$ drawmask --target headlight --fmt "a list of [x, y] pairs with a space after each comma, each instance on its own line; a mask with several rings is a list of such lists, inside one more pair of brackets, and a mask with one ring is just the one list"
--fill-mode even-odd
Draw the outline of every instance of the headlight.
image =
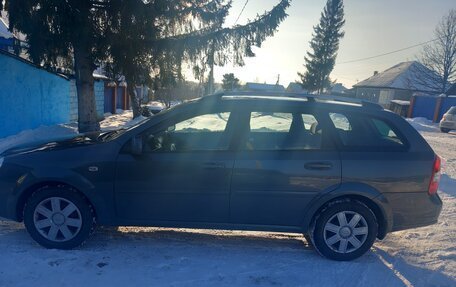
[[0, 168], [1, 168], [4, 161], [4, 157], [0, 157]]

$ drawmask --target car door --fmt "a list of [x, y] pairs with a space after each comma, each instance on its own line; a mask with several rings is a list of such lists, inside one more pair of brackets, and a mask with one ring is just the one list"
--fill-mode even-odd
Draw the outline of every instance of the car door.
[[123, 222], [146, 222], [169, 221], [196, 222], [229, 222], [229, 199], [230, 183], [234, 161], [234, 153], [229, 150], [233, 112], [220, 111], [193, 114], [179, 119], [172, 119], [148, 130], [140, 135], [143, 142], [143, 155], [137, 156], [127, 152], [119, 153], [115, 186], [115, 199], [118, 217]]
[[248, 127], [244, 132], [236, 159], [233, 174], [231, 200], [231, 219], [232, 223], [264, 225], [301, 226], [308, 203], [321, 192], [333, 190], [341, 183], [341, 166], [338, 153], [335, 148], [325, 127], [326, 120], [314, 111], [296, 108], [258, 107], [249, 110], [250, 117], [246, 117], [250, 122], [244, 125]]

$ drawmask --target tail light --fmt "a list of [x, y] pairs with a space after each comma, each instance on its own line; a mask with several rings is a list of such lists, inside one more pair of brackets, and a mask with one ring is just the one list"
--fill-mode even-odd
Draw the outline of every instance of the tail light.
[[433, 195], [437, 193], [440, 178], [441, 166], [441, 160], [439, 156], [437, 155], [435, 155], [435, 157], [432, 170], [431, 178], [429, 186], [428, 193], [429, 195]]

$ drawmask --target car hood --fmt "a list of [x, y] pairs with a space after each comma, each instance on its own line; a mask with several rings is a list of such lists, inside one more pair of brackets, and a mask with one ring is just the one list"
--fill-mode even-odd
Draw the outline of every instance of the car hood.
[[7, 150], [0, 154], [0, 156], [4, 156], [42, 151], [53, 150], [91, 145], [96, 144], [102, 142], [95, 138], [91, 138], [84, 134], [79, 135], [73, 136], [75, 135], [63, 137], [50, 139], [39, 141], [30, 142], [16, 146]]

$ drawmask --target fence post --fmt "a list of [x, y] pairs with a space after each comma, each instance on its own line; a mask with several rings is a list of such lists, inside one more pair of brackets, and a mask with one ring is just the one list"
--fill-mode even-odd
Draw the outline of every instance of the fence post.
[[113, 88], [113, 92], [112, 97], [113, 97], [112, 102], [112, 114], [116, 114], [117, 106], [117, 93], [118, 87], [117, 83], [114, 83], [114, 86], [111, 88]]
[[411, 99], [410, 100], [410, 104], [407, 115], [408, 118], [412, 118], [413, 114], [413, 111], [416, 99], [416, 95], [412, 95]]
[[441, 96], [437, 97], [436, 102], [436, 103], [434, 111], [433, 122], [437, 122], [439, 117], [440, 109], [442, 101], [443, 98]]

